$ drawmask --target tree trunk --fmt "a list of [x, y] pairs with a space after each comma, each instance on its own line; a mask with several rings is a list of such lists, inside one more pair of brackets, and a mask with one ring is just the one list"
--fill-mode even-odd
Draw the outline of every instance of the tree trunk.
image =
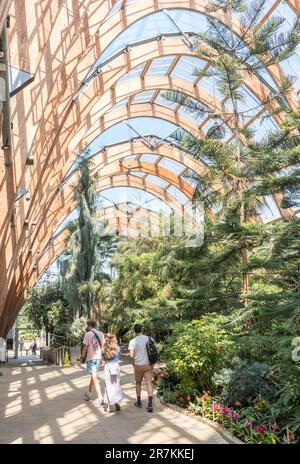
[[[244, 238], [242, 240], [241, 263], [243, 268], [243, 272], [242, 299], [244, 306], [247, 307], [248, 305], [247, 293], [249, 292], [249, 274], [245, 269], [248, 264], [248, 251], [247, 242]], [[239, 127], [239, 118], [237, 108], [237, 104], [235, 100], [233, 103], [234, 108], [235, 122], [235, 135], [237, 147], [236, 158], [237, 167], [240, 171], [241, 165], [240, 140]], [[236, 186], [238, 196], [241, 198], [245, 188], [244, 181], [239, 179]], [[244, 223], [246, 219], [245, 212], [245, 206], [243, 202], [240, 208], [240, 226]]]

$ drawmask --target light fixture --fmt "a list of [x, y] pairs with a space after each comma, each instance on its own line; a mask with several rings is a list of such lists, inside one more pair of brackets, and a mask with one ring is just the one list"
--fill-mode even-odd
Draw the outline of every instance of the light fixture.
[[2, 150], [10, 150], [10, 148], [11, 148], [9, 144], [8, 139], [6, 139], [6, 143], [2, 146]]
[[21, 187], [17, 190], [15, 198], [15, 202], [16, 202], [22, 198], [22, 197], [26, 195], [26, 196], [30, 194], [29, 193], [24, 187]]
[[34, 165], [34, 158], [32, 154], [29, 154], [27, 157], [26, 161], [26, 165], [30, 165], [30, 166]]

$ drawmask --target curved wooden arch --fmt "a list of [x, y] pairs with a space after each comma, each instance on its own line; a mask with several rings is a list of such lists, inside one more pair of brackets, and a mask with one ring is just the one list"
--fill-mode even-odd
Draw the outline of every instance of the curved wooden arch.
[[[68, 165], [68, 161], [70, 158], [71, 141], [75, 132], [77, 133], [80, 128], [77, 123], [83, 116], [89, 127], [91, 118], [91, 113], [94, 106], [105, 89], [105, 85], [111, 86], [118, 78], [122, 76], [122, 71], [124, 68], [125, 62], [123, 66], [119, 65], [115, 69], [120, 70], [117, 76], [110, 76], [105, 84], [102, 74], [101, 77], [101, 86], [98, 88], [95, 82], [84, 92], [81, 95], [80, 99], [76, 103], [76, 111], [74, 107], [74, 112], [78, 115], [76, 119], [76, 132], [74, 126], [72, 130], [66, 128], [60, 136], [65, 140], [63, 141], [59, 139], [55, 140], [58, 155], [51, 166], [51, 171], [59, 172], [63, 173]], [[160, 47], [156, 40], [152, 48], [154, 48], [148, 52], [154, 57], [166, 54], [174, 54], [174, 52], [186, 54], [186, 48], [180, 42], [176, 44], [176, 40], [173, 39], [172, 45], [163, 43]], [[264, 98], [266, 95], [264, 87], [260, 82], [253, 82], [251, 86], [255, 87], [256, 91], [261, 90], [261, 98]], [[136, 59], [139, 60], [137, 63], [145, 61], [145, 55], [141, 45], [140, 53]], [[40, 184], [45, 179], [46, 185], [49, 180], [50, 173], [47, 169], [47, 176], [45, 171], [44, 176], [42, 175], [40, 179]], [[33, 210], [31, 214], [38, 214], [39, 207], [37, 210]], [[64, 156], [61, 156], [61, 151], [65, 146]], [[124, 56], [117, 58], [124, 60]], [[46, 197], [43, 201], [47, 202]], [[182, 52], [177, 48], [182, 49]]]
[[[138, 205], [132, 216], [120, 215], [116, 214], [116, 210], [123, 205], [119, 204], [120, 205], [106, 207], [100, 217], [105, 222], [107, 222], [108, 228], [111, 229], [112, 233], [116, 232], [122, 236], [122, 229], [128, 230], [131, 220], [140, 220], [140, 213], [142, 216], [142, 220], [144, 219], [143, 215], [151, 216], [155, 221], [159, 221], [160, 217], [160, 214], [144, 207]], [[36, 270], [37, 278], [40, 278], [48, 267], [52, 265], [55, 260], [64, 252], [68, 243], [69, 234], [67, 230], [63, 229], [60, 233], [54, 236], [48, 243], [44, 250], [40, 253], [36, 262]]]
[[[107, 176], [99, 179], [96, 189], [98, 192], [117, 187], [131, 187], [148, 192], [166, 203], [176, 212], [181, 213], [183, 205], [170, 193], [148, 180], [137, 177], [128, 173], [119, 173], [112, 176]], [[58, 217], [67, 217], [74, 209], [74, 196], [70, 188], [71, 193], [65, 204], [60, 216], [53, 214], [53, 226], [59, 225]], [[30, 252], [31, 259], [26, 261], [23, 270], [23, 274], [28, 276], [34, 273], [35, 259], [40, 254], [40, 250]], [[49, 231], [45, 237], [43, 242], [40, 243], [40, 249], [43, 250], [46, 245], [51, 239], [52, 232]], [[27, 286], [31, 286], [31, 282], [29, 280], [25, 282]]]
[[[165, 108], [158, 105], [152, 105], [146, 104], [142, 105], [133, 105], [127, 110], [123, 108], [118, 109], [114, 112], [108, 113], [102, 122], [103, 129], [107, 129], [115, 124], [116, 121], [120, 121], [128, 117], [138, 117], [151, 115], [158, 118], [173, 122], [173, 111], [168, 108]], [[51, 206], [53, 203], [55, 197], [58, 193], [57, 188], [58, 182], [57, 177], [53, 177], [50, 188], [47, 192], [49, 197], [47, 205], [45, 203], [44, 209], [37, 212], [39, 213], [36, 217], [44, 216], [44, 220], [39, 219], [40, 226], [36, 230], [33, 238], [38, 238], [39, 229], [45, 229], [45, 220], [50, 218], [50, 225], [51, 223]], [[182, 117], [182, 115], [178, 115], [176, 118], [176, 123], [187, 131], [192, 129], [196, 132], [199, 127]], [[37, 239], [35, 247], [37, 247], [41, 240]], [[49, 222], [46, 228], [48, 230], [49, 226]], [[58, 210], [55, 213], [56, 216], [58, 214]]]
[[[27, 248], [31, 248], [35, 254], [40, 245], [47, 241], [49, 235], [61, 221], [65, 214], [65, 205], [72, 203], [74, 194], [72, 186], [72, 182], [78, 182], [72, 176], [65, 186], [53, 198], [53, 202], [50, 203], [49, 209], [46, 213], [46, 219], [42, 228], [37, 228], [36, 237], [30, 237]], [[111, 163], [116, 163], [126, 156], [136, 153], [142, 154], [144, 146], [139, 140], [135, 143], [126, 142], [115, 146], [109, 147], [105, 153], [99, 153], [96, 158], [97, 161], [93, 167], [91, 172], [95, 172], [100, 169], [106, 168], [108, 175], [113, 173], [109, 169]], [[190, 155], [184, 153], [177, 148], [166, 145], [162, 145], [155, 152], [158, 156], [163, 157], [167, 156], [171, 159], [174, 159], [181, 163], [188, 160], [187, 167], [201, 176], [206, 172], [206, 167], [200, 162], [196, 160]], [[155, 167], [153, 166], [152, 173], [155, 173]], [[26, 254], [25, 248], [23, 253]]]
[[91, 157], [93, 163], [92, 170], [101, 169], [108, 164], [116, 162], [133, 155], [138, 156], [145, 154], [149, 154], [158, 156], [162, 158], [167, 158], [175, 161], [181, 164], [187, 168], [193, 171], [200, 176], [204, 175], [207, 171], [207, 166], [199, 160], [198, 160], [189, 153], [175, 146], [164, 143], [157, 147], [155, 151], [151, 151], [141, 140], [137, 139], [132, 142], [127, 141], [107, 147], [104, 152], [100, 151]]
[[[18, 308], [20, 299], [15, 295], [24, 292], [15, 276], [23, 267], [23, 252], [26, 257], [30, 246], [24, 226], [25, 218], [38, 221], [40, 230], [45, 229], [46, 224], [41, 221], [41, 213], [48, 203], [48, 198], [55, 186], [52, 177], [57, 175], [57, 187], [61, 176], [73, 156], [69, 147], [75, 134], [83, 124], [89, 129], [89, 119], [98, 99], [116, 83], [119, 77], [143, 61], [168, 54], [187, 54], [187, 50], [181, 38], [149, 43], [145, 54], [145, 46], [134, 47], [132, 51], [117, 58], [85, 90], [77, 101], [72, 99], [90, 68], [104, 48], [126, 27], [145, 15], [170, 6], [169, 0], [143, 0], [139, 5], [126, 3], [124, 9], [110, 18], [109, 25], [105, 18], [111, 7], [111, 0], [89, 0], [89, 9], [86, 2], [75, 2], [68, 0], [66, 5], [62, 0], [55, 2], [48, 1], [44, 7], [39, 0], [24, 0], [13, 5], [11, 20], [11, 29], [9, 35], [10, 44], [14, 44], [15, 56], [11, 63], [18, 63], [19, 67], [35, 74], [35, 80], [33, 84], [23, 89], [12, 101], [13, 143], [13, 164], [5, 168], [5, 180], [0, 183], [0, 261], [5, 264], [5, 271], [0, 274], [0, 332], [5, 333]], [[192, 8], [198, 11], [203, 11], [207, 1], [199, 0], [180, 0], [172, 2], [172, 8]], [[14, 202], [16, 189], [24, 185], [31, 192], [32, 200], [30, 204], [21, 200], [16, 206]], [[279, 83], [282, 75], [278, 66], [270, 69], [273, 78]], [[300, 11], [299, 0], [288, 0], [289, 4], [296, 13]], [[27, 155], [32, 153], [35, 158], [35, 165], [31, 168], [26, 166]], [[250, 85], [252, 90], [263, 92], [263, 86], [252, 81]], [[297, 98], [290, 98], [291, 107], [296, 107]], [[13, 229], [9, 223], [16, 207]], [[39, 234], [32, 234], [36, 241], [33, 246], [38, 246]], [[229, 17], [223, 14], [221, 20], [228, 23]], [[21, 11], [33, 13], [29, 15], [20, 15]], [[8, 308], [5, 315], [1, 316], [4, 307]], [[238, 28], [238, 24], [228, 24], [233, 28]], [[12, 311], [12, 316], [8, 317], [8, 311]], [[17, 22], [21, 16], [25, 20]]]

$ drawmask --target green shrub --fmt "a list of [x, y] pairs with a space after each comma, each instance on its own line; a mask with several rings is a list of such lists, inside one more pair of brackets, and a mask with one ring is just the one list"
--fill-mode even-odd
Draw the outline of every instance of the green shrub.
[[178, 380], [178, 389], [184, 394], [191, 394], [211, 388], [211, 380], [214, 373], [222, 368], [227, 358], [229, 357], [232, 344], [230, 335], [223, 330], [221, 325], [223, 321], [222, 317], [215, 314], [204, 315], [200, 320], [188, 322], [177, 323], [174, 327], [173, 333], [167, 340], [164, 355], [167, 367], [169, 373], [175, 375]]
[[227, 404], [233, 405], [235, 402], [239, 402], [243, 404], [249, 404], [256, 398], [258, 394], [264, 398], [269, 400], [274, 399], [276, 393], [276, 389], [272, 383], [271, 374], [271, 368], [266, 364], [257, 362], [249, 363], [248, 361], [237, 358], [233, 358], [230, 368], [224, 368], [213, 376], [213, 381], [216, 387], [222, 387], [221, 395], [221, 399]]

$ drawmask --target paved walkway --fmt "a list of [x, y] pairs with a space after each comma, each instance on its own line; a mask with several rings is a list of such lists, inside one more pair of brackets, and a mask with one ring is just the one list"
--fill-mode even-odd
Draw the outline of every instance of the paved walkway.
[[[142, 443], [155, 444], [179, 444], [212, 443], [223, 444], [227, 442], [214, 430], [195, 419], [169, 409], [161, 404], [155, 399], [155, 410], [153, 414], [148, 413], [144, 409], [136, 409], [133, 405], [135, 394], [132, 371], [132, 366], [123, 361], [121, 365], [122, 384], [126, 398], [122, 404], [122, 410], [118, 413], [108, 413], [101, 407], [97, 406], [91, 402], [85, 402], [82, 398], [89, 379], [81, 367], [62, 368], [54, 366], [46, 366], [35, 363], [19, 365], [14, 364], [9, 367], [0, 368], [4, 375], [0, 377], [0, 444], [5, 443], [71, 443], [138, 444]], [[144, 403], [146, 407], [146, 396], [144, 392]]]

